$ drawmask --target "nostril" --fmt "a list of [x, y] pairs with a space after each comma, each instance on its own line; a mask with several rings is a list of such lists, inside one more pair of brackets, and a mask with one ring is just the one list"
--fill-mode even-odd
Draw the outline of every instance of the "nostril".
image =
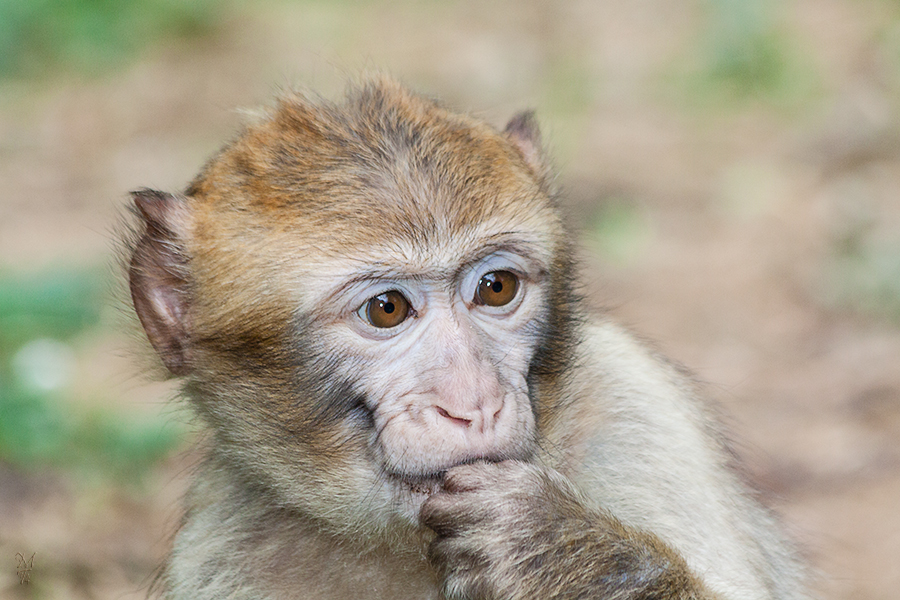
[[468, 428], [472, 422], [471, 420], [458, 417], [452, 415], [446, 410], [440, 406], [436, 406], [435, 408], [439, 415], [453, 422], [458, 425]]

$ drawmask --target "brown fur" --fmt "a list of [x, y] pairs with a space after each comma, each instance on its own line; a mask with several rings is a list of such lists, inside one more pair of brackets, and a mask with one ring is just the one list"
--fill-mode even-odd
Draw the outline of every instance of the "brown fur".
[[[163, 579], [170, 598], [668, 598], [803, 598], [801, 571], [768, 514], [754, 503], [728, 467], [729, 456], [686, 379], [606, 320], [589, 326], [573, 297], [571, 243], [558, 215], [550, 173], [533, 116], [523, 112], [503, 132], [416, 95], [391, 80], [379, 78], [352, 89], [342, 105], [287, 95], [211, 160], [182, 196], [146, 190], [134, 193], [143, 228], [130, 265], [133, 301], [151, 342], [171, 372], [184, 377], [186, 394], [213, 434], [211, 449], [187, 502], [187, 513]], [[416, 335], [451, 340], [446, 361], [414, 349], [408, 365], [389, 356], [399, 342], [371, 342], [344, 296], [360, 281], [397, 279], [444, 293], [493, 255], [514, 255], [522, 266], [525, 304], [508, 318], [475, 315], [485, 329], [459, 324], [469, 313], [437, 322]], [[441, 438], [434, 439], [436, 458], [395, 456], [376, 397], [394, 399], [394, 386], [417, 369], [437, 381], [455, 368], [462, 396], [500, 387], [506, 409], [512, 398], [523, 398], [495, 445], [439, 468]], [[403, 497], [420, 498], [427, 491], [420, 520], [403, 516]], [[423, 384], [428, 393], [440, 398], [442, 384]], [[482, 386], [464, 387], [475, 376], [488, 378]], [[430, 312], [478, 309], [438, 306]], [[421, 393], [403, 405], [413, 412]], [[519, 372], [506, 366], [525, 359]]]

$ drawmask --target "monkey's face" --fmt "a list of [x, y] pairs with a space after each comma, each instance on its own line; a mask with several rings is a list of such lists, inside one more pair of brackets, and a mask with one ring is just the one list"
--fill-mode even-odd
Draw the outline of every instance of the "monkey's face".
[[341, 355], [341, 362], [354, 396], [371, 418], [353, 424], [365, 428], [369, 456], [398, 511], [415, 520], [420, 504], [437, 485], [443, 472], [454, 465], [484, 459], [529, 458], [535, 442], [535, 416], [529, 393], [529, 370], [547, 313], [548, 258], [537, 241], [520, 232], [514, 235], [492, 233], [479, 239], [451, 240], [419, 257], [411, 246], [399, 256], [380, 251], [371, 253], [381, 258], [374, 264], [368, 257], [334, 264], [329, 271], [342, 273], [326, 286], [328, 292], [318, 301], [317, 330], [322, 351]]
[[[372, 237], [342, 249], [282, 247], [274, 236], [266, 242], [266, 256], [301, 256], [280, 262], [278, 272], [245, 271], [253, 261], [246, 258], [239, 277], [210, 265], [201, 270], [211, 274], [201, 283], [207, 307], [232, 294], [221, 286], [240, 286], [243, 280], [264, 281], [271, 299], [262, 296], [260, 285], [238, 311], [214, 318], [196, 311], [192, 321], [199, 335], [195, 349], [195, 364], [211, 366], [194, 374], [195, 400], [220, 437], [222, 449], [277, 491], [283, 500], [318, 515], [327, 514], [344, 529], [386, 524], [397, 518], [415, 525], [422, 502], [439, 486], [443, 472], [456, 465], [479, 460], [531, 459], [537, 449], [539, 401], [533, 394], [538, 356], [550, 337], [558, 279], [551, 276], [555, 255], [546, 220], [513, 211], [467, 227], [464, 234], [440, 233], [422, 244], [407, 243], [380, 232], [389, 242]], [[209, 265], [198, 250], [195, 265]]]
[[186, 376], [188, 394], [215, 434], [217, 452], [228, 457], [228, 463], [274, 492], [279, 501], [308, 511], [343, 529], [383, 525], [399, 517], [416, 524], [419, 507], [449, 467], [477, 460], [527, 459], [535, 453], [543, 409], [534, 389], [555, 372], [569, 294], [565, 236], [542, 176], [536, 130], [526, 117], [515, 119], [503, 133], [390, 86], [365, 89], [345, 107], [317, 108], [299, 100], [285, 101], [270, 118], [249, 129], [210, 164], [183, 197], [145, 191], [135, 195], [145, 227], [131, 262], [131, 287], [136, 309], [151, 341], [173, 373]]

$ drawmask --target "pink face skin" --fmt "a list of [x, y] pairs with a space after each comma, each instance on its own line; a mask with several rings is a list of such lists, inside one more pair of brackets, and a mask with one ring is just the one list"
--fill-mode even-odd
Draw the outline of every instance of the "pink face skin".
[[[422, 502], [438, 487], [442, 473], [453, 466], [481, 459], [495, 460], [527, 457], [533, 449], [535, 424], [526, 378], [534, 350], [536, 333], [546, 300], [545, 267], [541, 256], [498, 249], [469, 262], [429, 268], [427, 277], [390, 268], [358, 275], [346, 275], [325, 305], [340, 308], [323, 331], [337, 347], [348, 348], [352, 365], [360, 365], [356, 383], [364, 394], [375, 424], [374, 452], [393, 489], [394, 502], [401, 511], [415, 517]], [[409, 303], [406, 314], [390, 327], [373, 325], [367, 308], [371, 298], [396, 291]], [[490, 306], [477, 297], [485, 276], [498, 271], [513, 274], [515, 295], [502, 297], [502, 305]]]

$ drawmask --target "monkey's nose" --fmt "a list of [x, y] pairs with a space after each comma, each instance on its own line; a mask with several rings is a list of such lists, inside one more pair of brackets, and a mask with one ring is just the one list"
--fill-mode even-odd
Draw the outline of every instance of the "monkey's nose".
[[472, 419], [469, 419], [452, 415], [444, 408], [440, 406], [436, 406], [435, 409], [440, 416], [446, 419], [455, 424], [466, 428], [470, 427], [472, 423]]
[[443, 405], [434, 405], [434, 409], [444, 423], [449, 423], [460, 428], [480, 433], [486, 433], [494, 428], [502, 409], [502, 404], [486, 403], [478, 407], [466, 408]]

